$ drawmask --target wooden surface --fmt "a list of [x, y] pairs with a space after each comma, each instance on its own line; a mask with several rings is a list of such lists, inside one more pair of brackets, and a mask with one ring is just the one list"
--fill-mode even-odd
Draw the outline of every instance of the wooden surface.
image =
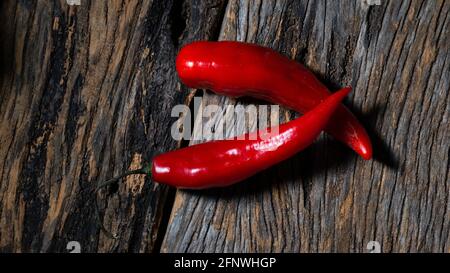
[[[450, 61], [450, 2], [445, 0], [419, 1], [381, 1], [381, 5], [370, 6], [358, 0], [335, 1], [315, 0], [243, 1], [225, 0], [81, 1], [81, 6], [69, 6], [63, 1], [7, 1], [0, 4], [0, 251], [44, 252], [48, 251], [65, 252], [68, 241], [79, 241], [84, 252], [271, 252], [364, 252], [369, 241], [379, 241], [384, 252], [450, 252], [450, 181], [449, 177], [450, 131], [449, 121]], [[130, 177], [118, 187], [110, 187], [99, 196], [104, 224], [120, 235], [118, 240], [110, 239], [100, 232], [95, 224], [92, 186], [98, 181], [139, 166], [156, 154], [188, 144], [175, 142], [170, 135], [170, 127], [176, 119], [170, 117], [170, 109], [181, 102], [190, 105], [194, 94], [203, 95], [202, 106], [213, 104], [253, 104], [252, 100], [234, 100], [183, 87], [175, 75], [174, 59], [180, 46], [198, 39], [249, 41], [270, 47], [306, 65], [332, 90], [351, 84], [354, 90], [345, 103], [365, 125], [373, 139], [375, 159], [365, 162], [344, 146], [325, 135], [304, 152], [238, 185], [229, 188], [203, 191], [177, 191], [155, 184], [143, 176]], [[297, 114], [283, 109], [283, 120], [292, 119]], [[194, 132], [198, 135], [200, 123], [208, 120], [195, 120]]]

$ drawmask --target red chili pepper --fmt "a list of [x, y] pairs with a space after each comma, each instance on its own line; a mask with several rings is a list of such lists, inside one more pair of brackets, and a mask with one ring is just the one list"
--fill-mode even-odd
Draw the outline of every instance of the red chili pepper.
[[[117, 177], [97, 185], [96, 193], [102, 188], [115, 182], [125, 176], [132, 174], [143, 174], [152, 175], [153, 181], [165, 184], [179, 188], [198, 189], [227, 186], [239, 182], [292, 156], [311, 144], [324, 128], [344, 97], [350, 92], [351, 88], [345, 88], [330, 96], [317, 106], [299, 118], [279, 126], [278, 134], [269, 134], [274, 129], [245, 134], [237, 139], [213, 141], [195, 145], [162, 154], [153, 158], [153, 162], [141, 169], [129, 171]], [[97, 218], [101, 229], [111, 237], [116, 238], [116, 236], [108, 231], [100, 221], [100, 214], [96, 203]]]
[[310, 145], [321, 132], [344, 97], [351, 91], [349, 87], [334, 94], [304, 115], [292, 121], [280, 125], [278, 134], [270, 135], [266, 138], [261, 138], [261, 134], [268, 131], [260, 131], [256, 137], [250, 137], [250, 133], [236, 140], [218, 140], [191, 146], [156, 156], [153, 160], [151, 173], [154, 181], [181, 188], [200, 189], [206, 188], [227, 186], [243, 180], [275, 164], [287, 159]]
[[[209, 89], [219, 94], [233, 97], [250, 96], [286, 106], [297, 111], [304, 113], [313, 108], [330, 95], [329, 90], [308, 70], [302, 65], [268, 48], [246, 43], [229, 41], [215, 42], [200, 41], [189, 44], [182, 48], [177, 57], [176, 66], [179, 76], [183, 83], [192, 88]], [[370, 140], [365, 130], [355, 117], [345, 106], [341, 105], [331, 119], [325, 130], [339, 140], [345, 143], [365, 159], [370, 159], [372, 155], [372, 148]]]

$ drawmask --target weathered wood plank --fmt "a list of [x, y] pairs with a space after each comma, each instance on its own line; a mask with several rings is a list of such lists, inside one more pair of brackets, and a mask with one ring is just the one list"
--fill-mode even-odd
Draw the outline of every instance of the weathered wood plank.
[[[279, 252], [365, 252], [368, 241], [375, 240], [381, 243], [382, 251], [410, 252], [450, 252], [449, 152], [450, 148], [449, 108], [450, 72], [450, 44], [448, 32], [450, 25], [450, 1], [383, 1], [381, 6], [368, 6], [359, 1], [255, 1], [233, 0], [228, 3], [220, 38], [252, 42], [271, 47], [307, 65], [333, 90], [349, 84], [355, 89], [346, 103], [365, 124], [373, 139], [376, 159], [364, 161], [328, 136], [324, 136], [312, 147], [295, 157], [240, 184], [230, 188], [204, 191], [178, 191], [162, 248], [162, 252]], [[217, 103], [221, 105], [241, 103], [205, 92], [203, 106]], [[212, 117], [217, 125], [224, 120], [218, 115]], [[196, 134], [200, 133], [198, 123], [209, 121], [197, 119]]]
[[147, 184], [145, 177], [131, 177], [116, 189], [110, 189], [101, 203], [105, 225], [119, 234], [119, 240], [112, 240], [100, 233], [95, 223], [92, 191], [86, 190], [96, 182], [141, 165], [155, 154], [176, 148], [177, 144], [170, 136], [170, 109], [173, 105], [185, 102], [188, 92], [180, 86], [175, 72], [174, 59], [180, 43], [194, 39], [216, 38], [222, 19], [224, 1], [173, 1], [169, 0], [137, 1], [81, 1], [81, 6], [68, 6], [64, 0], [56, 1], [1, 1], [0, 32], [1, 53], [0, 100], [0, 251], [29, 252], [66, 251], [67, 242], [73, 240], [80, 241], [83, 252], [138, 251], [153, 251], [159, 234], [161, 218], [168, 193], [168, 187]]

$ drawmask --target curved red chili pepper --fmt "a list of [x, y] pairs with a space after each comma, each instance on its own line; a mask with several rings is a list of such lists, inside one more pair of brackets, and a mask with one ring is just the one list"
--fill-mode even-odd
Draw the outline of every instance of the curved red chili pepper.
[[261, 139], [261, 134], [268, 131], [260, 131], [257, 137], [251, 138], [249, 134], [236, 140], [219, 140], [195, 145], [156, 156], [153, 160], [151, 172], [155, 182], [163, 183], [180, 188], [201, 189], [205, 188], [226, 186], [243, 180], [263, 170], [292, 156], [311, 144], [323, 129], [344, 97], [350, 92], [351, 88], [346, 88], [330, 96], [323, 102], [299, 118], [279, 126], [279, 133]]
[[[317, 80], [315, 76], [302, 65], [268, 48], [246, 43], [229, 41], [215, 42], [200, 41], [189, 44], [182, 48], [177, 57], [176, 66], [179, 76], [183, 83], [192, 88], [209, 89], [219, 94], [235, 97], [250, 96], [286, 106], [297, 111], [304, 113], [318, 104], [330, 95], [329, 90]], [[355, 117], [345, 106], [341, 104], [327, 126], [326, 131], [349, 146], [365, 159], [369, 159], [373, 156], [371, 142], [365, 130]]]
[[[128, 171], [117, 177], [98, 184], [96, 190], [96, 194], [102, 188], [115, 182], [128, 175], [135, 174], [147, 174], [153, 176], [153, 181], [166, 184], [180, 188], [198, 189], [227, 186], [243, 180], [292, 156], [310, 145], [328, 123], [330, 118], [338, 108], [343, 98], [350, 92], [351, 88], [345, 88], [330, 96], [306, 114], [299, 118], [279, 126], [278, 134], [266, 134], [274, 130], [265, 130], [254, 133], [250, 133], [232, 140], [221, 140], [204, 143], [184, 148], [159, 155], [153, 158], [153, 162], [141, 169]], [[118, 237], [106, 229], [100, 220], [100, 214], [97, 202], [96, 203], [96, 213], [99, 226], [107, 235], [113, 238]], [[260, 137], [265, 134], [265, 137]]]

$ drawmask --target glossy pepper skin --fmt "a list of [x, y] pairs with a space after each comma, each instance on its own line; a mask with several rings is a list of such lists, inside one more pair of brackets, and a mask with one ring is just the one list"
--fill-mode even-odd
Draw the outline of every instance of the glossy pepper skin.
[[262, 137], [266, 130], [261, 131], [253, 138], [248, 134], [243, 138], [213, 141], [195, 145], [166, 153], [154, 157], [151, 169], [151, 173], [155, 182], [163, 183], [180, 188], [199, 189], [228, 186], [243, 180], [273, 165], [289, 158], [311, 144], [324, 128], [344, 97], [350, 92], [350, 87], [335, 93], [303, 116], [279, 126], [278, 134], [273, 134]]
[[[176, 69], [182, 82], [192, 88], [210, 89], [218, 94], [234, 97], [249, 96], [286, 106], [297, 111], [304, 113], [316, 106], [331, 94], [327, 88], [308, 70], [302, 65], [278, 53], [271, 49], [247, 43], [227, 41], [215, 42], [199, 41], [184, 46], [179, 53], [176, 60]], [[339, 140], [345, 143], [366, 160], [372, 158], [372, 149], [371, 142], [366, 131], [350, 111], [345, 106], [341, 105], [329, 122], [325, 130]]]

